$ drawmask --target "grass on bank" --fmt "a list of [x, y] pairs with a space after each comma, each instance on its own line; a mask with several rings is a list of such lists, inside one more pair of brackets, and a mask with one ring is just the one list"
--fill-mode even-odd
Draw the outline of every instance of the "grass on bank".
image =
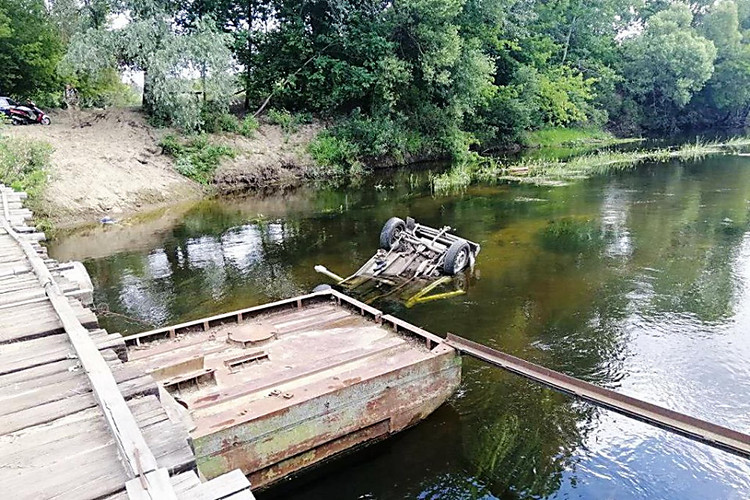
[[36, 228], [50, 235], [54, 229], [49, 219], [47, 211], [42, 203], [42, 195], [47, 185], [51, 166], [51, 155], [53, 148], [48, 142], [38, 140], [15, 138], [0, 135], [0, 182], [18, 191], [24, 191], [29, 196], [24, 205], [34, 212]]
[[636, 142], [642, 140], [638, 138], [617, 138], [612, 134], [599, 128], [593, 127], [574, 128], [562, 127], [546, 127], [541, 129], [526, 133], [526, 143], [527, 147], [536, 148], [575, 147], [591, 145], [599, 147]]
[[710, 155], [731, 153], [750, 145], [750, 137], [739, 137], [723, 141], [704, 142], [700, 140], [674, 148], [660, 148], [649, 150], [621, 151], [604, 151], [578, 156], [566, 161], [546, 159], [527, 159], [508, 165], [504, 165], [493, 159], [481, 158], [460, 163], [447, 172], [433, 177], [432, 184], [434, 192], [442, 192], [464, 189], [473, 182], [482, 181], [512, 181], [557, 184], [615, 171], [629, 169], [646, 162], [663, 163], [674, 159], [683, 160], [696, 160]]
[[32, 200], [38, 198], [42, 193], [46, 185], [49, 171], [52, 148], [49, 144], [43, 141], [5, 137], [0, 137], [0, 182], [18, 191], [25, 191]]
[[308, 113], [292, 113], [284, 109], [269, 109], [267, 116], [267, 121], [271, 124], [280, 126], [285, 135], [289, 136], [290, 135], [297, 132], [302, 125], [312, 123], [312, 115]]
[[247, 115], [241, 119], [229, 113], [221, 112], [204, 112], [202, 116], [203, 124], [203, 131], [209, 133], [219, 133], [224, 132], [238, 134], [248, 138], [253, 138], [259, 127], [259, 122], [253, 115]]
[[235, 152], [230, 146], [212, 144], [206, 135], [202, 134], [185, 139], [181, 139], [173, 135], [167, 135], [159, 143], [163, 153], [173, 157], [175, 161], [175, 167], [179, 173], [204, 185], [209, 184], [213, 178], [214, 173], [223, 158], [227, 157], [231, 158], [235, 157]]

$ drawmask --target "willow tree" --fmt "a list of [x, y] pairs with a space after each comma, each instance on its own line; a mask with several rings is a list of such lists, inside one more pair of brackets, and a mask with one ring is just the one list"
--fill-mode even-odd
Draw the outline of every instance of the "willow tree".
[[229, 48], [229, 36], [219, 31], [211, 19], [199, 19], [192, 30], [180, 30], [174, 22], [175, 13], [171, 9], [171, 2], [160, 0], [123, 0], [112, 2], [112, 13], [127, 15], [130, 21], [121, 28], [106, 27], [89, 29], [74, 36], [64, 60], [65, 65], [75, 71], [91, 74], [113, 67], [144, 72], [143, 109], [157, 120], [189, 130], [198, 129], [201, 125], [201, 106], [209, 101], [215, 108], [226, 108], [234, 87], [233, 57]]

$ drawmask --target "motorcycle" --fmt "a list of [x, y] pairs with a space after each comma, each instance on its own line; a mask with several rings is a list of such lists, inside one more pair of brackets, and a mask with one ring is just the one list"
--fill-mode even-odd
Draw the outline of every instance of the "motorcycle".
[[9, 110], [10, 119], [14, 125], [21, 125], [38, 123], [44, 125], [51, 125], [51, 118], [31, 101], [30, 101], [25, 105], [12, 106]]

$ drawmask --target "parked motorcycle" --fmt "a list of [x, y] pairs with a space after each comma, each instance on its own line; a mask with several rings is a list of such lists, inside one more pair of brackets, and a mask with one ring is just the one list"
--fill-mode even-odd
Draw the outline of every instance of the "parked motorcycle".
[[21, 125], [38, 123], [44, 125], [51, 125], [51, 118], [31, 101], [29, 101], [24, 105], [18, 105], [10, 107], [9, 114], [12, 123], [16, 125]]

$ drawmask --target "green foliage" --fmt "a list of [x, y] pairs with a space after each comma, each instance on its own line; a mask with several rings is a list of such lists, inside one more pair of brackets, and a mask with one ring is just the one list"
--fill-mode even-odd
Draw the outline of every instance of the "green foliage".
[[167, 135], [160, 142], [162, 152], [175, 158], [175, 167], [181, 174], [202, 184], [209, 184], [213, 179], [213, 174], [223, 158], [235, 156], [235, 152], [229, 146], [212, 144], [206, 135], [201, 134], [190, 138], [184, 142], [173, 135]]
[[259, 123], [255, 117], [251, 115], [246, 115], [239, 125], [238, 133], [243, 136], [249, 138], [254, 137], [255, 133], [259, 127]]
[[208, 107], [204, 107], [201, 113], [202, 127], [202, 131], [209, 133], [217, 133], [224, 132], [237, 133], [240, 127], [240, 123], [236, 117], [228, 112], [215, 110], [212, 106]]
[[203, 123], [202, 130], [209, 133], [218, 133], [225, 132], [238, 134], [249, 138], [253, 137], [259, 126], [258, 122], [252, 115], [248, 115], [241, 120], [235, 116], [227, 112], [221, 111], [217, 111], [212, 107], [204, 108], [201, 117]]
[[[745, 0], [689, 3], [630, 0], [523, 2], [516, 0], [403, 0], [394, 3], [365, 0], [308, 1], [292, 0], [95, 0], [0, 0], [0, 92], [41, 99], [41, 104], [60, 105], [63, 83], [77, 87], [82, 105], [108, 106], [133, 103], [133, 92], [118, 80], [121, 69], [144, 71], [143, 105], [154, 123], [173, 125], [186, 132], [219, 131], [252, 135], [255, 122], [240, 122], [227, 114], [230, 99], [236, 94], [235, 79], [242, 79], [247, 109], [268, 109], [267, 118], [291, 135], [314, 114], [332, 124], [329, 137], [320, 138], [321, 157], [342, 164], [397, 163], [419, 158], [463, 158], [471, 151], [485, 152], [521, 143], [529, 131], [554, 127], [611, 127], [620, 131], [673, 130], [686, 126], [743, 125], [750, 112], [750, 8]], [[129, 22], [115, 29], [106, 22], [111, 15], [128, 17]]]
[[66, 81], [75, 87], [78, 93], [79, 105], [83, 107], [95, 107], [100, 108], [134, 106], [140, 102], [140, 97], [133, 88], [123, 82], [118, 71], [113, 68], [106, 68], [99, 73], [92, 75], [67, 75]]
[[316, 137], [308, 146], [308, 151], [319, 166], [324, 168], [324, 174], [331, 174], [340, 175], [352, 171], [357, 171], [362, 168], [359, 160], [360, 154], [359, 147], [346, 139], [337, 137], [327, 132], [323, 132]]
[[308, 113], [292, 113], [285, 109], [269, 109], [267, 117], [269, 123], [280, 126], [285, 134], [289, 135], [298, 131], [300, 126], [300, 125], [311, 122], [313, 117]]
[[56, 73], [56, 66], [63, 54], [64, 48], [61, 38], [50, 19], [43, 0], [0, 0], [0, 76], [0, 92], [4, 95], [11, 95], [20, 99], [31, 98], [38, 99], [40, 104], [47, 104], [45, 98], [63, 88]]
[[156, 123], [172, 124], [184, 131], [200, 131], [204, 124], [200, 112], [208, 101], [216, 110], [225, 110], [234, 85], [233, 66], [229, 36], [219, 31], [211, 19], [198, 19], [193, 29], [185, 32], [177, 30], [171, 23], [171, 3], [164, 0], [143, 1], [130, 0], [122, 2], [113, 2], [112, 11], [128, 14], [132, 19], [125, 27], [117, 30], [91, 29], [78, 33], [73, 37], [62, 65], [64, 71], [96, 77], [99, 73], [118, 66], [145, 72], [144, 106]]
[[584, 79], [582, 74], [567, 67], [557, 67], [539, 76], [538, 91], [538, 107], [542, 116], [543, 123], [555, 126], [586, 122], [588, 118], [589, 102], [595, 97], [592, 89], [595, 79]]
[[713, 42], [701, 36], [692, 26], [693, 14], [687, 4], [674, 3], [667, 9], [656, 14], [649, 19], [643, 34], [625, 44], [624, 51], [626, 59], [625, 70], [625, 78], [628, 83], [628, 91], [634, 101], [640, 105], [649, 128], [676, 128], [675, 118], [679, 111], [689, 103], [694, 93], [700, 91], [712, 76], [714, 69], [713, 64], [717, 53]]
[[565, 217], [555, 220], [549, 221], [548, 225], [540, 231], [540, 238], [543, 248], [556, 253], [578, 253], [594, 249], [601, 245], [603, 241], [601, 231], [595, 222], [587, 218]]
[[46, 142], [35, 140], [11, 138], [2, 136], [0, 140], [0, 181], [16, 190], [25, 191], [31, 199], [38, 198], [46, 185], [50, 166], [50, 158], [53, 148]]

